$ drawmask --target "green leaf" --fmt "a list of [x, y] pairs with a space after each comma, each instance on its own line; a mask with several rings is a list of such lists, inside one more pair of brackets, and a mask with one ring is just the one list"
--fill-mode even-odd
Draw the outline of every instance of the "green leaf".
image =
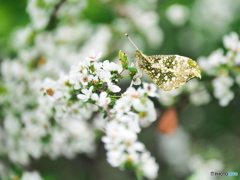
[[136, 68], [132, 67], [127, 69], [132, 72], [136, 72], [137, 74], [138, 70]]
[[119, 58], [121, 59], [119, 59], [121, 62], [122, 66], [124, 69], [128, 69], [129, 61], [128, 60], [128, 56], [120, 50], [119, 53]]
[[133, 77], [138, 71], [136, 68], [132, 67], [127, 69], [130, 71], [130, 75]]
[[104, 112], [103, 117], [104, 119], [108, 117], [106, 116], [108, 116], [106, 112]]

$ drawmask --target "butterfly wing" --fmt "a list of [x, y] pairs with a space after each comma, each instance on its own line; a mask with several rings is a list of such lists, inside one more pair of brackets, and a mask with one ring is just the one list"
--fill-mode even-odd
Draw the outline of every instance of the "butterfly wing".
[[178, 88], [182, 85], [184, 84], [191, 79], [197, 77], [197, 78], [201, 78], [200, 70], [196, 62], [189, 58], [177, 55], [156, 55], [154, 56], [148, 56], [140, 62], [140, 68], [142, 69], [150, 76], [154, 83], [164, 90], [167, 91], [173, 90]]

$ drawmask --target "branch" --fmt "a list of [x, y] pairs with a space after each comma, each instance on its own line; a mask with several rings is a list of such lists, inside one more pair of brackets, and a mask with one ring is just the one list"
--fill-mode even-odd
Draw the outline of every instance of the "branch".
[[51, 30], [53, 28], [57, 18], [57, 15], [58, 11], [62, 5], [66, 2], [66, 0], [63, 0], [59, 1], [59, 3], [57, 3], [51, 15], [48, 23], [46, 27], [46, 30]]

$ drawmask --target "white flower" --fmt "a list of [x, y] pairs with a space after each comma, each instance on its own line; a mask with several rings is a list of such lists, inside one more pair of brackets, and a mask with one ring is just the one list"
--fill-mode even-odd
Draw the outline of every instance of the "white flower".
[[139, 153], [136, 152], [138, 151], [133, 151], [135, 150], [131, 151], [129, 153], [129, 150], [126, 154], [125, 158], [125, 162], [128, 162], [134, 165], [137, 164], [138, 166], [139, 160]]
[[201, 105], [206, 104], [210, 101], [211, 98], [209, 93], [207, 91], [204, 85], [199, 82], [198, 80], [194, 79], [190, 81], [183, 87], [184, 89], [185, 90], [190, 93], [189, 98], [191, 103], [197, 106]]
[[234, 81], [233, 80], [233, 79], [228, 76], [222, 75], [213, 80], [213, 85], [218, 88], [230, 87], [232, 86]]
[[224, 91], [226, 92], [222, 92], [221, 97], [220, 101], [219, 99], [219, 104], [222, 106], [227, 106], [229, 103], [234, 97], [234, 93], [231, 91]]
[[138, 111], [140, 119], [140, 124], [142, 127], [146, 127], [150, 125], [152, 122], [156, 120], [157, 116], [154, 106], [153, 102], [150, 99], [146, 98], [140, 98], [142, 99], [137, 99], [133, 100], [133, 108]]
[[102, 68], [103, 68], [103, 63], [101, 62], [95, 62], [93, 63], [95, 70], [96, 68], [96, 72], [97, 71]]
[[86, 69], [87, 65], [91, 65], [89, 64], [79, 63], [79, 65], [75, 66], [71, 66], [70, 76], [69, 80], [71, 84], [74, 84], [74, 89], [79, 89], [83, 86], [87, 86], [89, 82], [93, 80], [93, 75], [89, 74], [88, 70]]
[[106, 136], [103, 137], [102, 140], [105, 144], [105, 148], [107, 149], [107, 159], [110, 164], [114, 167], [116, 167], [120, 166], [126, 162], [130, 160], [133, 164], [138, 164], [139, 160], [138, 157], [137, 152], [142, 152], [145, 148], [143, 144], [139, 142], [137, 142], [137, 135], [132, 129], [128, 129], [122, 122], [128, 123], [126, 118], [122, 121], [120, 123], [115, 121], [111, 121], [107, 124], [106, 129]]
[[218, 50], [213, 51], [209, 57], [207, 58], [205, 58], [201, 57], [198, 61], [200, 68], [202, 68], [207, 73], [211, 75], [213, 75], [217, 74], [217, 69], [215, 69], [221, 65], [222, 64], [226, 64], [228, 62], [227, 58], [222, 54], [224, 53], [222, 49], [218, 49]]
[[128, 88], [124, 94], [125, 95], [130, 98], [138, 98], [139, 97], [139, 93], [138, 92], [135, 88], [131, 87], [129, 88]]
[[88, 69], [84, 69], [79, 77], [79, 80], [83, 86], [86, 86], [91, 80], [92, 82], [93, 76], [94, 75], [89, 75], [88, 71], [86, 70]]
[[85, 101], [89, 101], [87, 100], [91, 97], [92, 93], [93, 87], [92, 85], [89, 89], [82, 89], [82, 93], [84, 94], [78, 94], [77, 97], [82, 100]]
[[61, 88], [58, 82], [53, 80], [49, 78], [45, 78], [41, 85], [41, 83], [36, 83], [36, 85], [40, 90], [45, 92], [48, 96], [50, 98], [53, 100], [58, 100], [62, 98], [63, 96], [63, 92], [62, 94]]
[[223, 75], [219, 77], [218, 77], [213, 80], [214, 94], [215, 97], [219, 99], [219, 102], [221, 106], [225, 106], [229, 104], [229, 102], [233, 99], [234, 95], [234, 94], [230, 89], [230, 88], [233, 84], [233, 79], [228, 76]]
[[51, 142], [49, 149], [50, 153], [50, 157], [55, 158], [62, 154], [63, 149], [59, 148], [60, 147], [64, 147], [66, 144], [68, 136], [68, 132], [66, 131], [62, 131], [58, 129], [53, 129], [52, 133], [50, 134], [52, 135]]
[[0, 66], [1, 74], [7, 79], [12, 79], [10, 78], [16, 79], [20, 79], [24, 77], [25, 76], [27, 76], [25, 67], [17, 60], [13, 60], [7, 59], [1, 63], [1, 68]]
[[38, 30], [43, 28], [47, 25], [49, 17], [48, 18], [48, 14], [46, 10], [47, 9], [41, 8], [38, 6], [38, 1], [36, 0], [32, 0], [30, 1], [29, 2], [27, 8], [27, 12], [29, 13], [32, 23], [35, 29], [36, 28]]
[[173, 4], [175, 5], [172, 5], [168, 8], [166, 12], [166, 16], [170, 22], [174, 25], [179, 26], [183, 25], [186, 21], [188, 17], [189, 13], [189, 9], [185, 6], [177, 4]]
[[72, 65], [70, 68], [70, 74], [75, 74], [80, 72], [81, 68], [81, 66], [79, 65]]
[[146, 152], [141, 155], [141, 162], [143, 163], [141, 168], [145, 176], [150, 179], [155, 179], [157, 177], [158, 173], [159, 166], [158, 165], [155, 161], [156, 160], [152, 157], [151, 157], [149, 152]]
[[201, 105], [209, 103], [211, 99], [210, 94], [205, 90], [207, 89], [201, 89], [201, 90], [194, 92], [193, 91], [190, 95], [190, 102], [193, 104], [198, 106]]
[[127, 128], [134, 132], [139, 133], [141, 129], [140, 130], [139, 122], [139, 118], [138, 114], [131, 112], [126, 113], [128, 114], [123, 115], [123, 113], [119, 113], [119, 112], [115, 115], [117, 116], [113, 119], [117, 121], [126, 123]]
[[135, 74], [132, 80], [132, 84], [135, 85], [140, 85], [141, 83], [141, 79], [139, 79], [143, 76], [139, 73], [138, 73], [136, 74]]
[[79, 73], [81, 73], [79, 72], [83, 70], [90, 65], [90, 62], [88, 61], [83, 60], [85, 61], [81, 61], [77, 64], [79, 65], [72, 65], [70, 71], [70, 75], [74, 76], [75, 75]]
[[[23, 149], [14, 150], [16, 149], [10, 148], [8, 146], [8, 156], [11, 161], [17, 163], [24, 165], [27, 165], [28, 164], [30, 160], [29, 156], [26, 151], [22, 148]], [[9, 139], [7, 140], [11, 140], [13, 139]], [[9, 144], [9, 141], [8, 142]]]
[[91, 99], [95, 101], [98, 101], [99, 99], [99, 97], [97, 93], [93, 93], [91, 96]]
[[123, 143], [124, 141], [126, 145], [129, 146], [133, 144], [137, 139], [137, 134], [134, 132], [128, 129], [127, 128], [124, 132], [124, 133], [121, 134], [121, 139], [122, 137]]
[[95, 50], [93, 50], [89, 53], [91, 54], [87, 57], [85, 59], [89, 61], [95, 61], [99, 59], [100, 59], [100, 58], [102, 54], [102, 52], [100, 52], [97, 54], [96, 55]]
[[84, 130], [85, 125], [82, 121], [76, 120], [71, 120], [67, 123], [66, 124], [66, 128], [69, 132], [70, 133], [74, 136], [81, 136]]
[[[217, 38], [219, 39], [225, 32], [229, 31], [229, 27], [237, 13], [238, 13], [238, 8], [234, 9], [235, 5], [231, 1], [219, 0], [210, 0], [212, 1], [206, 0], [201, 0], [199, 1], [194, 1], [192, 8], [191, 14], [190, 19], [191, 17], [191, 23], [197, 28], [206, 31], [210, 35], [209, 38], [213, 39]], [[205, 34], [202, 34], [201, 38], [204, 38]], [[199, 17], [201, 17], [201, 19], [199, 22]], [[218, 29], [217, 33], [216, 29]], [[211, 26], [208, 25], [211, 24]], [[222, 14], [224, 13], [225, 15]]]
[[34, 123], [33, 121], [32, 123], [28, 123], [24, 125], [26, 126], [22, 129], [22, 132], [24, 135], [36, 140], [39, 140], [39, 138], [44, 137], [42, 136], [46, 135], [46, 129], [45, 127], [38, 124], [34, 124], [37, 122]]
[[132, 100], [132, 105], [134, 109], [140, 112], [141, 111], [145, 111], [147, 107], [146, 105], [147, 103], [146, 102], [150, 100], [146, 98], [137, 98]]
[[131, 107], [131, 101], [128, 97], [124, 96], [123, 97], [117, 100], [113, 109], [113, 111], [121, 116], [125, 113], [129, 112]]
[[4, 127], [7, 132], [8, 133], [10, 134], [8, 135], [16, 135], [19, 131], [20, 133], [21, 127], [21, 123], [20, 125], [19, 119], [18, 119], [13, 116], [9, 114], [10, 115], [7, 115], [3, 123], [4, 123]]
[[157, 97], [158, 95], [156, 91], [157, 91], [157, 86], [156, 85], [152, 83], [148, 83], [144, 82], [143, 85], [144, 90], [147, 92], [148, 96], [153, 97]]
[[121, 135], [125, 133], [126, 129], [126, 127], [122, 126], [124, 125], [120, 123], [115, 121], [111, 121], [106, 125], [105, 129], [106, 127], [106, 134], [109, 138], [110, 137], [107, 141], [107, 139], [103, 137], [103, 139], [102, 140], [107, 143], [108, 142], [116, 141], [118, 138], [121, 142], [121, 138], [119, 137], [123, 136]]
[[114, 84], [110, 81], [107, 81], [108, 87], [112, 92], [120, 92], [121, 90], [122, 89], [118, 86]]
[[126, 155], [126, 154], [120, 151], [108, 151], [106, 155], [107, 155], [107, 160], [109, 164], [113, 167], [118, 167], [124, 163], [126, 158], [125, 159]]
[[28, 26], [22, 29], [17, 30], [14, 34], [14, 37], [12, 41], [14, 41], [13, 44], [16, 48], [26, 47], [24, 46], [26, 46], [30, 36], [32, 34], [33, 30], [31, 27]]
[[106, 108], [107, 106], [111, 101], [112, 100], [108, 97], [106, 96], [109, 95], [105, 92], [101, 92], [99, 98], [99, 99], [97, 104], [101, 107]]
[[237, 52], [240, 51], [240, 43], [238, 34], [234, 32], [231, 32], [230, 34], [223, 37], [223, 41], [225, 48], [232, 50], [233, 52]]
[[122, 67], [119, 65], [113, 62], [109, 62], [108, 60], [105, 60], [102, 65], [104, 70], [107, 71], [117, 71], [119, 73], [122, 71]]
[[105, 82], [109, 82], [107, 81], [111, 82], [110, 78], [112, 77], [111, 73], [109, 71], [105, 71], [101, 69], [98, 71], [96, 71], [97, 76], [99, 77], [101, 81]]
[[[155, 161], [145, 149], [144, 143], [137, 141], [137, 133], [141, 131], [140, 124], [145, 127], [149, 125], [152, 121], [156, 120], [156, 113], [154, 107], [153, 102], [149, 100], [146, 96], [147, 92], [145, 89], [139, 88], [138, 91], [130, 86], [121, 98], [117, 100], [111, 112], [112, 116], [112, 121], [108, 122], [105, 129], [106, 130], [106, 134], [102, 139], [105, 145], [105, 149], [107, 150], [107, 160], [111, 166], [116, 167], [122, 167], [126, 163], [131, 163], [134, 167], [136, 171], [140, 171], [144, 173], [144, 176], [150, 179], [153, 179], [157, 176], [158, 166]], [[147, 88], [151, 95], [152, 89]], [[138, 112], [132, 112], [131, 109], [133, 108]]]
[[35, 171], [31, 172], [24, 172], [23, 176], [22, 176], [21, 180], [42, 180], [42, 179], [39, 173]]
[[159, 88], [158, 92], [159, 94], [159, 102], [164, 105], [167, 106], [172, 106], [170, 105], [174, 104], [175, 100], [175, 96], [176, 97], [181, 93], [181, 89], [183, 88], [179, 88], [171, 91], [165, 91]]
[[34, 158], [37, 159], [41, 157], [42, 155], [43, 149], [43, 145], [40, 140], [41, 139], [26, 139], [28, 138], [20, 140], [21, 145], [23, 146], [25, 151]]

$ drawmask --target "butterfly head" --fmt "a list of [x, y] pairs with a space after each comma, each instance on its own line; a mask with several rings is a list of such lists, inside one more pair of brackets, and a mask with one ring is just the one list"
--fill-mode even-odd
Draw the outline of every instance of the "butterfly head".
[[145, 56], [141, 51], [137, 50], [136, 49], [135, 56], [137, 58], [141, 58]]

